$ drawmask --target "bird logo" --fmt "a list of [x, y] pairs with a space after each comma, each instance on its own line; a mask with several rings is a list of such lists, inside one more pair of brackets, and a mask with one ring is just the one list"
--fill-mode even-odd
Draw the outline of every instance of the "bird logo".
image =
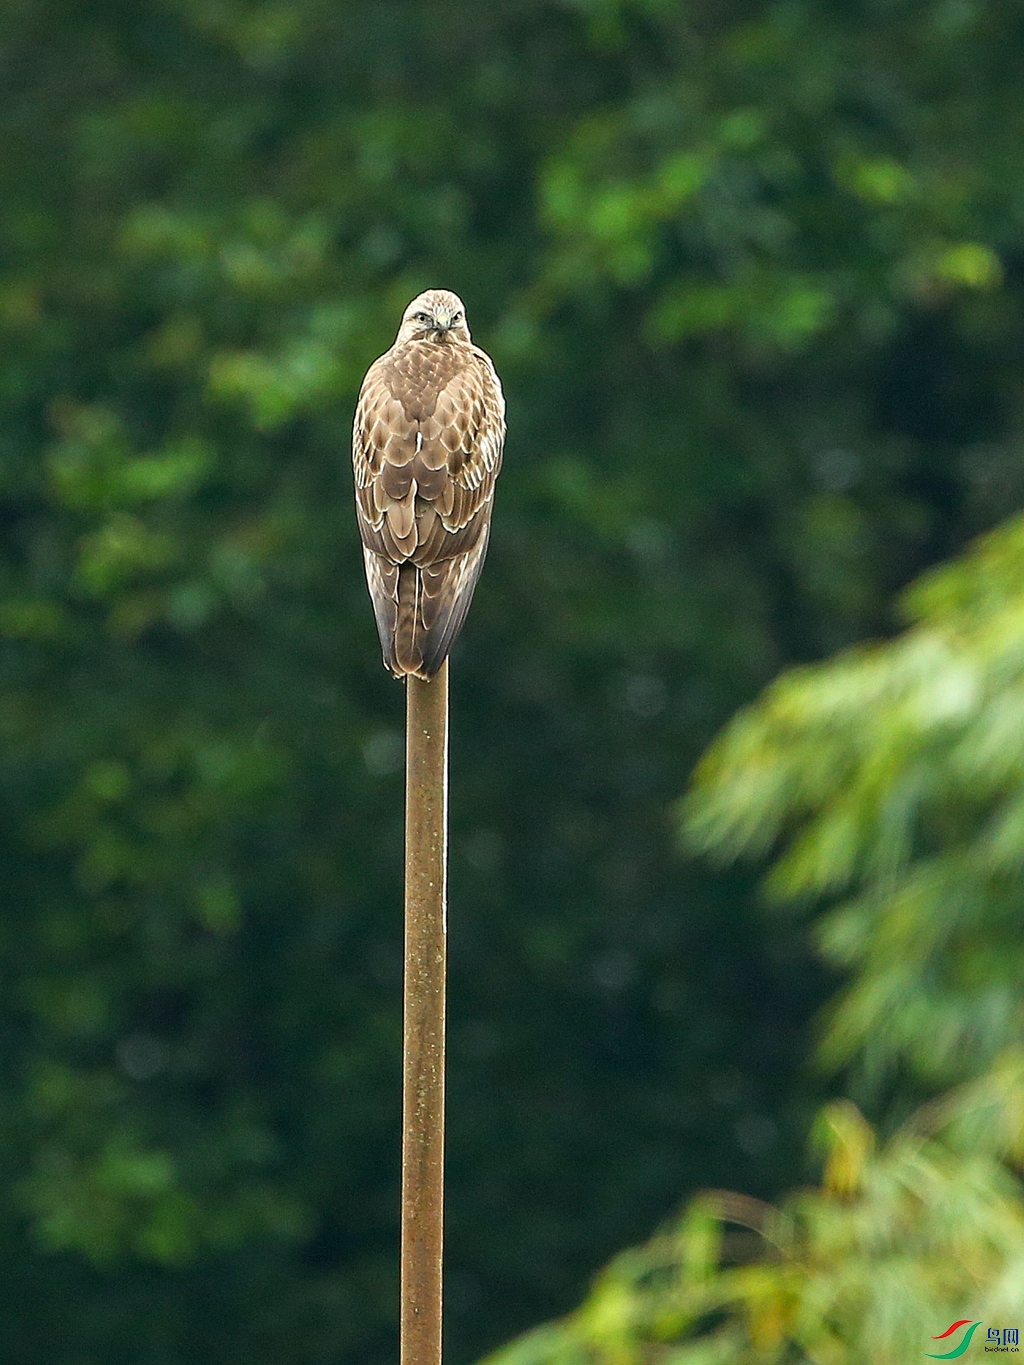
[[966, 1351], [977, 1328], [982, 1325], [980, 1320], [961, 1319], [954, 1322], [942, 1333], [931, 1339], [937, 1341], [951, 1338], [960, 1328], [967, 1327], [967, 1330], [957, 1346], [945, 1353], [923, 1353], [930, 1358], [944, 1360], [952, 1360], [961, 1357]]

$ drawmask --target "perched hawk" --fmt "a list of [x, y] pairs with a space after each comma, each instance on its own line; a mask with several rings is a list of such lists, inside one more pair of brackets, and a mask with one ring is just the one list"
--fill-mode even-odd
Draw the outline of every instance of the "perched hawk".
[[368, 582], [386, 667], [396, 676], [432, 677], [439, 670], [463, 624], [484, 561], [490, 526], [495, 481], [500, 468], [505, 431], [503, 391], [490, 358], [472, 343], [461, 300], [448, 290], [427, 290], [407, 306], [394, 346], [370, 366], [362, 384], [354, 420], [353, 453], [357, 515]]

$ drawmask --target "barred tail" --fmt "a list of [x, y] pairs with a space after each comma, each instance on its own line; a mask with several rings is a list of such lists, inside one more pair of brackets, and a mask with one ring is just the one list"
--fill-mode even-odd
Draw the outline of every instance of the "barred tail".
[[413, 566], [400, 568], [398, 575], [398, 596], [394, 631], [390, 644], [384, 643], [385, 665], [398, 677], [411, 674], [425, 678], [432, 675], [424, 668], [423, 648], [424, 634], [422, 619], [422, 572]]
[[399, 566], [365, 549], [364, 559], [385, 665], [397, 678], [411, 674], [427, 679], [437, 673], [462, 628], [483, 563], [487, 541], [486, 531], [471, 550], [433, 565], [419, 567], [409, 564]]

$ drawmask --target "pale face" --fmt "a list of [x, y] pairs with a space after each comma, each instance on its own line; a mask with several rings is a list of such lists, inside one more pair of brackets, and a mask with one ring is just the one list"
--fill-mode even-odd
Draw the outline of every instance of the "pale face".
[[415, 340], [424, 340], [436, 342], [458, 341], [469, 344], [470, 334], [466, 321], [464, 305], [454, 292], [442, 289], [432, 289], [424, 292], [412, 301], [405, 311], [395, 344], [403, 344]]

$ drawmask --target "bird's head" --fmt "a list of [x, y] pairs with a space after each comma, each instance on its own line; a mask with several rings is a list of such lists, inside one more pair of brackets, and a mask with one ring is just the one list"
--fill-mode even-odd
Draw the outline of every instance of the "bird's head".
[[463, 303], [454, 292], [442, 289], [431, 289], [420, 294], [410, 303], [405, 311], [395, 344], [402, 344], [414, 340], [426, 340], [440, 342], [454, 340], [469, 343], [470, 337]]

